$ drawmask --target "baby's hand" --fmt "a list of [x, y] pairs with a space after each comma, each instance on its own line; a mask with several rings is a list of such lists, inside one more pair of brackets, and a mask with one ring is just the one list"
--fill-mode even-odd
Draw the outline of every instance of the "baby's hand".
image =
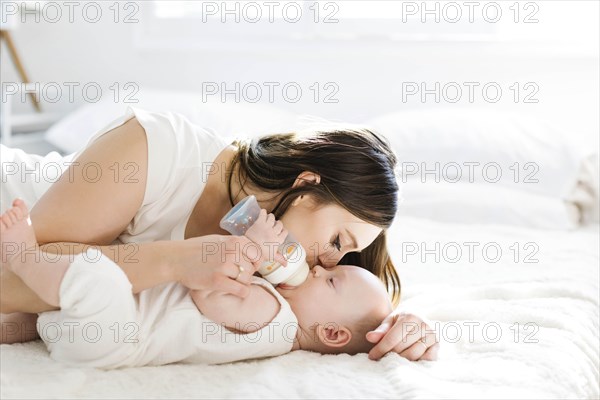
[[245, 236], [251, 240], [260, 247], [261, 253], [260, 255], [263, 261], [271, 261], [275, 260], [285, 266], [287, 265], [287, 261], [277, 250], [279, 246], [283, 243], [288, 234], [281, 221], [276, 221], [275, 216], [271, 213], [267, 214], [266, 209], [261, 209], [260, 213], [255, 223], [246, 231]]

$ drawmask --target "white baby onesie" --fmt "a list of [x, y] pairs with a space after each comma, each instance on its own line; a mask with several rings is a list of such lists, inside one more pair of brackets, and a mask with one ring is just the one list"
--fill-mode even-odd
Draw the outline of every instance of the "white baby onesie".
[[198, 309], [188, 293], [188, 289], [177, 283], [163, 284], [134, 295], [130, 283], [122, 269], [93, 246], [85, 252], [75, 256], [65, 275], [60, 287], [60, 310], [41, 313], [38, 320], [38, 332], [46, 344], [52, 358], [72, 365], [108, 368], [130, 367], [148, 365], [161, 365], [176, 362], [215, 364], [281, 355], [290, 351], [298, 328], [298, 322], [287, 301], [264, 278], [252, 277], [252, 284], [262, 285], [279, 300], [280, 310], [271, 323], [253, 333], [238, 334], [206, 318]]

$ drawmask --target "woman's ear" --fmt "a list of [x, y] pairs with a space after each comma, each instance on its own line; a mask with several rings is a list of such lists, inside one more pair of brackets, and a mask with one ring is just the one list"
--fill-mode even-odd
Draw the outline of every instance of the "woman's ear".
[[319, 184], [321, 179], [320, 175], [313, 172], [307, 171], [302, 171], [298, 176], [292, 186], [292, 188], [295, 188], [302, 185], [307, 184]]
[[[321, 177], [317, 173], [307, 171], [303, 171], [303, 172], [299, 174], [292, 186], [294, 188], [304, 185], [311, 184], [315, 185], [320, 183]], [[310, 198], [310, 195], [301, 195], [292, 202], [292, 206], [296, 206], [302, 201], [306, 198]]]
[[338, 348], [346, 345], [350, 342], [352, 335], [349, 329], [343, 326], [333, 323], [328, 323], [328, 324], [316, 326], [316, 335], [319, 341], [325, 346]]

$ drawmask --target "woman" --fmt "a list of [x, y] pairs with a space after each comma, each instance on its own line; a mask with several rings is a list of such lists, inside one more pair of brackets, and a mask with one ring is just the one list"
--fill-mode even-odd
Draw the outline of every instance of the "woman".
[[[210, 287], [244, 297], [247, 293], [251, 266], [244, 275], [229, 254], [247, 251], [244, 239], [227, 235], [219, 226], [220, 219], [238, 201], [250, 194], [255, 194], [261, 207], [271, 211], [307, 250], [309, 264], [330, 267], [340, 262], [358, 265], [371, 271], [386, 283], [396, 304], [399, 299], [400, 282], [386, 249], [386, 231], [396, 214], [398, 189], [394, 173], [396, 159], [386, 142], [368, 130], [347, 129], [309, 132], [305, 135], [283, 134], [266, 136], [251, 142], [229, 142], [212, 132], [193, 125], [179, 114], [155, 113], [129, 108], [125, 114], [92, 137], [84, 149], [66, 158], [71, 163], [61, 176], [37, 198], [27, 198], [32, 182], [10, 179], [19, 174], [3, 175], [3, 199], [20, 197], [33, 206], [31, 217], [37, 238], [45, 251], [64, 254], [78, 254], [88, 244], [96, 245], [123, 269], [136, 292], [167, 282], [178, 281], [192, 290]], [[439, 346], [433, 333], [425, 335], [426, 324], [418, 317], [408, 314], [391, 314], [377, 330], [369, 333], [367, 339], [376, 344], [368, 356], [377, 360], [390, 350], [412, 360], [436, 358]], [[29, 329], [17, 323], [29, 340], [35, 339], [35, 315], [12, 312], [17, 310], [35, 313], [54, 309], [42, 301], [13, 274], [3, 271], [1, 302], [4, 326], [11, 322], [29, 322]], [[15, 155], [15, 168], [23, 168]]]

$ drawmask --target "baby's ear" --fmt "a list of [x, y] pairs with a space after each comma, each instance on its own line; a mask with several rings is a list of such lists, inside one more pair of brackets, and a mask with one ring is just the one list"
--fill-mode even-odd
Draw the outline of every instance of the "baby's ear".
[[316, 335], [319, 341], [326, 346], [331, 347], [339, 348], [347, 345], [350, 341], [352, 337], [352, 333], [348, 328], [339, 325], [335, 323], [327, 323], [329, 324], [319, 325], [316, 328]]

